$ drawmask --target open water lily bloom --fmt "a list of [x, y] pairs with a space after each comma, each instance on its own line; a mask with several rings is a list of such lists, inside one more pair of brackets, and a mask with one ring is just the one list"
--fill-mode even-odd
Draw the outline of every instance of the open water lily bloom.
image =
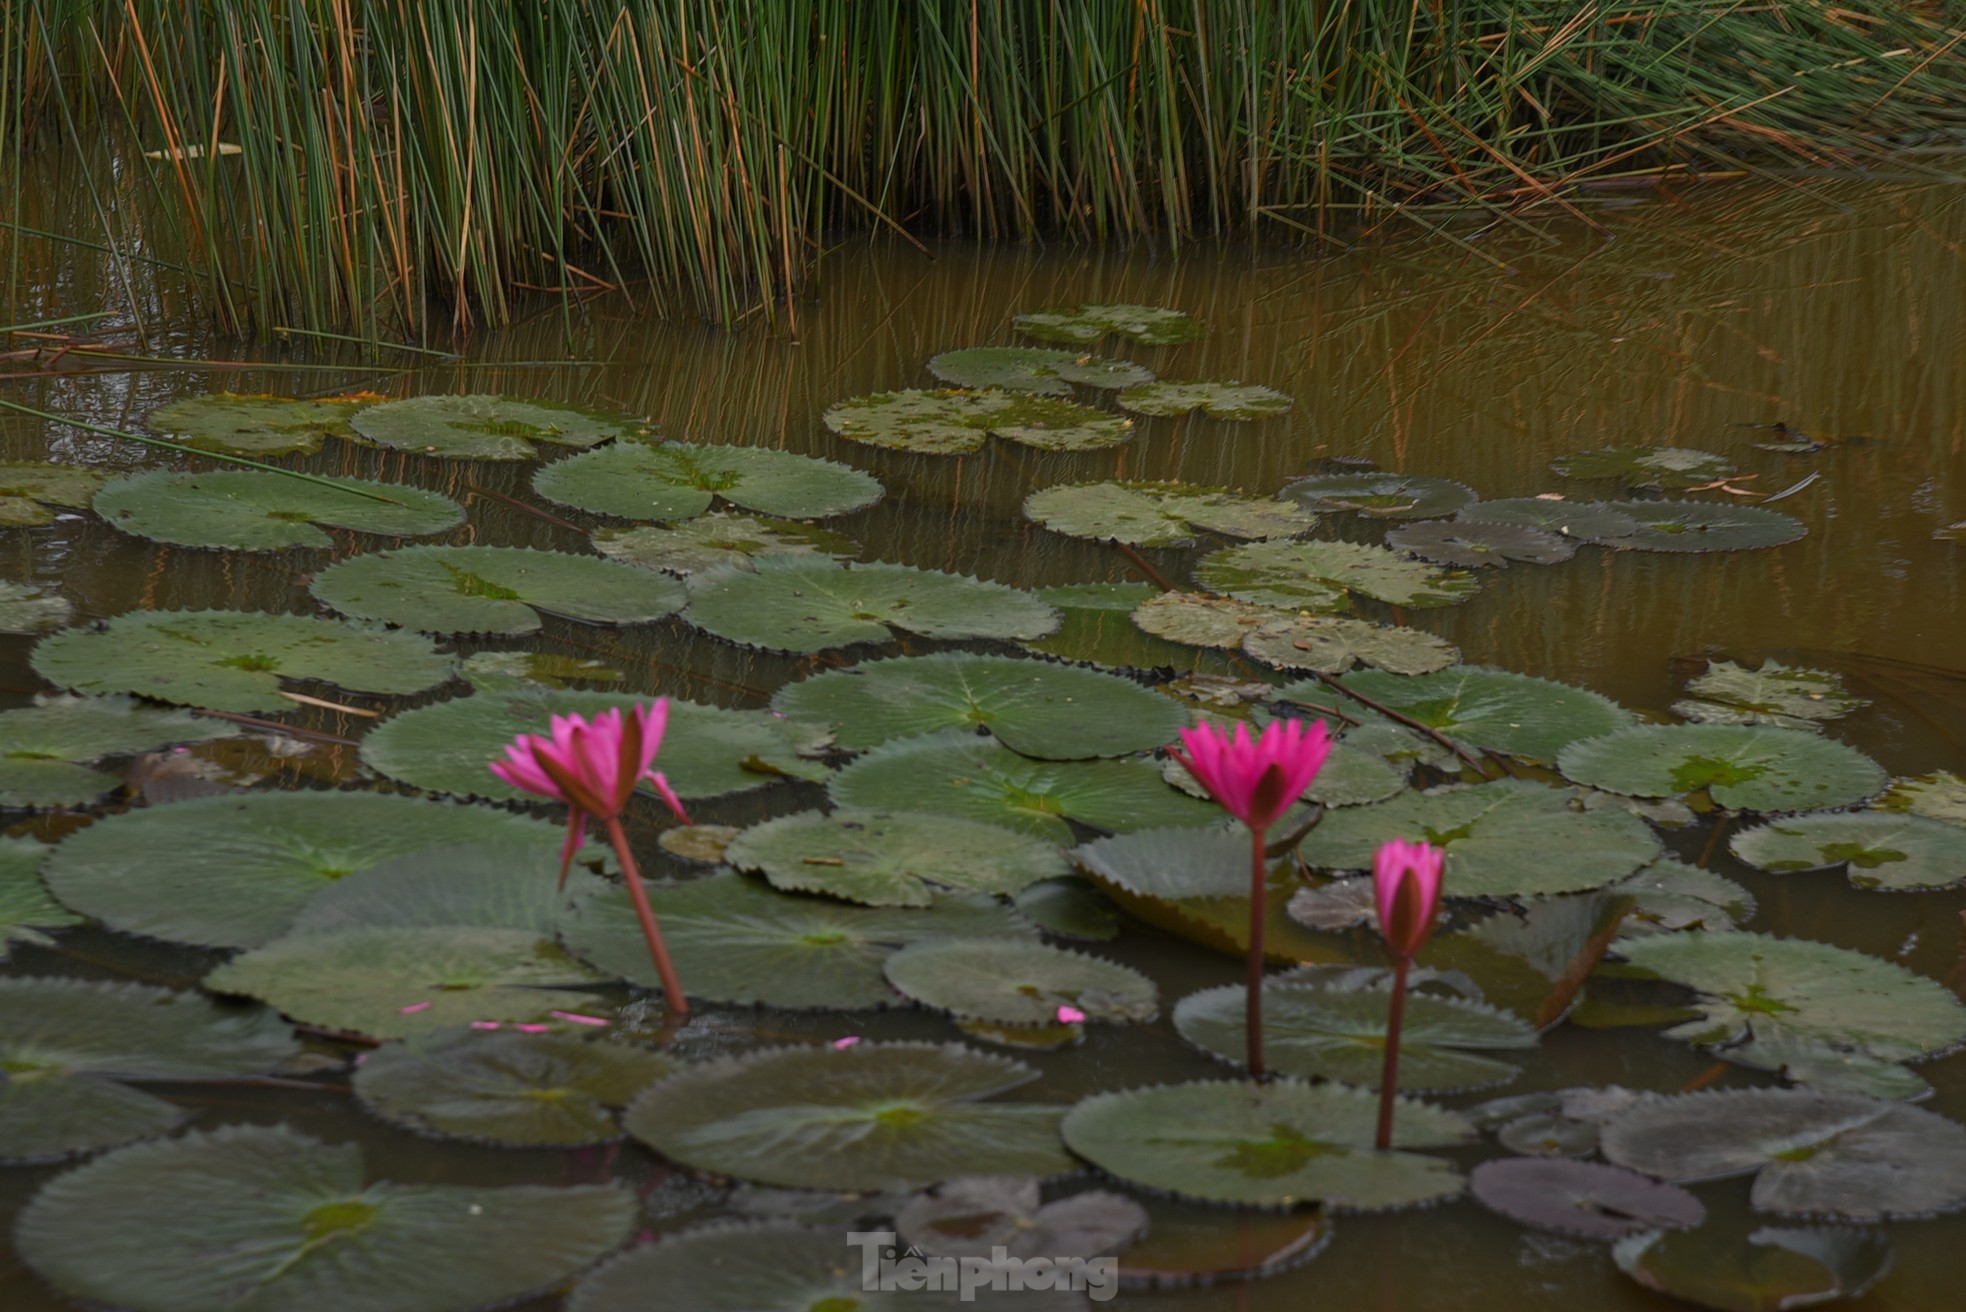
[[1273, 721], [1254, 736], [1246, 723], [1237, 723], [1231, 735], [1208, 723], [1180, 731], [1187, 754], [1171, 753], [1221, 805], [1253, 830], [1265, 830], [1297, 801], [1314, 780], [1331, 751], [1330, 735], [1323, 721], [1309, 723], [1295, 719]]

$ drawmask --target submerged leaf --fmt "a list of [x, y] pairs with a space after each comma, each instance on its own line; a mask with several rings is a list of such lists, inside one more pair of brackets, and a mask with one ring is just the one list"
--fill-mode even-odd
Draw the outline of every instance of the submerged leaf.
[[520, 635], [538, 631], [541, 611], [595, 624], [644, 624], [676, 612], [686, 600], [682, 586], [672, 580], [598, 557], [520, 548], [477, 546], [422, 546], [362, 555], [343, 560], [316, 575], [310, 590], [318, 600], [344, 614], [435, 634], [466, 633]]
[[348, 422], [359, 435], [383, 447], [462, 460], [522, 460], [537, 457], [536, 442], [584, 449], [613, 439], [638, 437], [648, 432], [645, 425], [624, 417], [597, 414], [545, 401], [524, 401], [489, 395], [432, 395], [381, 403], [357, 411]]
[[884, 488], [873, 476], [839, 463], [768, 448], [669, 442], [622, 442], [548, 464], [535, 473], [532, 485], [539, 493], [561, 504], [632, 520], [676, 522], [704, 514], [718, 499], [745, 510], [783, 518], [802, 519], [838, 515], [866, 507], [880, 499]]
[[1224, 488], [1174, 482], [1110, 482], [1052, 486], [1031, 494], [1024, 502], [1024, 516], [1054, 531], [1073, 537], [1122, 542], [1137, 546], [1166, 547], [1191, 545], [1198, 532], [1211, 532], [1248, 540], [1296, 536], [1314, 527], [1317, 518], [1300, 507], [1270, 499], [1243, 496]]
[[108, 478], [108, 474], [96, 470], [45, 462], [15, 461], [0, 463], [0, 526], [13, 527], [43, 526], [55, 522], [54, 508], [85, 510]]
[[1183, 312], [1166, 308], [1127, 304], [1084, 304], [1070, 310], [1051, 310], [1017, 315], [1012, 322], [1021, 331], [1037, 339], [1072, 344], [1091, 344], [1108, 335], [1117, 335], [1145, 345], [1164, 346], [1194, 341], [1204, 334], [1204, 326]]
[[1200, 410], [1211, 418], [1233, 421], [1246, 421], [1283, 413], [1293, 404], [1293, 398], [1272, 388], [1233, 381], [1183, 382], [1158, 381], [1128, 388], [1118, 394], [1117, 403], [1123, 409], [1150, 416], [1177, 416]]
[[1381, 518], [1422, 518], [1449, 514], [1476, 501], [1474, 490], [1462, 484], [1444, 479], [1379, 472], [1324, 475], [1293, 481], [1279, 495], [1315, 510], [1357, 512]]
[[348, 421], [357, 410], [370, 403], [367, 399], [339, 398], [307, 400], [222, 392], [179, 399], [151, 411], [145, 418], [146, 427], [200, 450], [253, 455], [312, 454], [319, 450], [325, 435], [353, 440], [355, 435]]
[[68, 599], [47, 586], [0, 581], [0, 633], [13, 634], [37, 633], [62, 626], [72, 618], [74, 607]]
[[643, 568], [686, 576], [722, 567], [752, 569], [751, 558], [763, 555], [821, 556], [845, 561], [859, 554], [859, 545], [827, 530], [805, 524], [720, 512], [685, 520], [673, 526], [648, 526], [624, 529], [603, 528], [590, 538], [597, 551], [613, 560]]
[[399, 538], [440, 533], [464, 522], [464, 509], [448, 497], [406, 485], [359, 479], [334, 479], [332, 487], [254, 470], [222, 470], [199, 473], [153, 470], [124, 476], [106, 485], [96, 496], [93, 508], [117, 529], [145, 538], [178, 545], [250, 551], [334, 547], [334, 541], [319, 525]]
[[1774, 873], [1844, 867], [1851, 883], [1861, 888], [1895, 891], [1947, 888], [1966, 880], [1966, 831], [1922, 816], [1871, 812], [1793, 816], [1734, 833], [1729, 842], [1730, 851], [1749, 864]]
[[797, 557], [756, 557], [752, 571], [724, 570], [693, 578], [685, 620], [731, 642], [782, 652], [815, 652], [856, 643], [888, 641], [896, 630], [933, 638], [1032, 639], [1052, 632], [1060, 624], [1057, 611], [1028, 592], [969, 577], [883, 562], [843, 565]]
[[1793, 1229], [1766, 1227], [1749, 1234], [1744, 1247], [1732, 1233], [1709, 1234], [1711, 1227], [1687, 1233], [1645, 1232], [1620, 1240], [1611, 1250], [1618, 1267], [1638, 1283], [1679, 1300], [1723, 1312], [1779, 1312], [1860, 1297], [1888, 1273], [1892, 1260], [1891, 1242], [1878, 1232], [1844, 1228]]
[[177, 743], [195, 743], [237, 735], [239, 728], [225, 721], [145, 706], [127, 697], [92, 698], [56, 696], [41, 698], [37, 705], [0, 713], [0, 806], [37, 808], [86, 805], [119, 787], [124, 781], [117, 775], [91, 769], [85, 764], [104, 757], [129, 755]]
[[[1829, 671], [1789, 668], [1771, 659], [1752, 671], [1728, 661], [1711, 661], [1704, 672], [1687, 683], [1687, 690], [1698, 698], [1697, 702], [1675, 704], [1674, 711], [1686, 718], [1710, 722], [1753, 724], [1762, 719], [1788, 727], [1803, 727], [1784, 721], [1821, 721], [1845, 716], [1869, 703], [1848, 693], [1839, 677]], [[1698, 713], [1689, 713], [1688, 706], [1699, 707]]]
[[990, 434], [1043, 450], [1093, 450], [1119, 445], [1132, 435], [1132, 420], [1110, 416], [1093, 408], [1057, 398], [992, 389], [939, 391], [905, 390], [858, 397], [833, 405], [822, 418], [829, 429], [852, 441], [923, 454], [967, 454], [981, 449]]
[[1068, 868], [1056, 845], [998, 825], [946, 816], [892, 812], [842, 810], [827, 814], [812, 810], [779, 817], [738, 833], [723, 855], [735, 868], [759, 872], [779, 889], [822, 893], [871, 906], [928, 906], [938, 889], [1012, 895], [1039, 881], [1067, 874]]
[[1105, 359], [1072, 351], [1013, 347], [982, 347], [944, 352], [929, 359], [927, 367], [937, 379], [959, 388], [992, 388], [1069, 397], [1073, 383], [1105, 390], [1126, 388], [1155, 381], [1152, 371], [1131, 362]]
[[1875, 762], [1855, 749], [1810, 733], [1764, 726], [1688, 725], [1635, 725], [1569, 744], [1557, 758], [1564, 777], [1592, 787], [1639, 797], [1673, 797], [1705, 790], [1716, 804], [1725, 808], [1772, 812], [1820, 809], [1859, 803], [1884, 788], [1888, 776]]
[[1338, 541], [1272, 541], [1221, 549], [1204, 557], [1195, 570], [1196, 581], [1212, 591], [1261, 605], [1329, 611], [1346, 609], [1351, 592], [1395, 605], [1429, 608], [1458, 604], [1479, 592], [1479, 581], [1464, 572], [1439, 569], [1379, 546]]
[[1628, 487], [1666, 490], [1687, 489], [1719, 480], [1735, 472], [1735, 465], [1723, 456], [1696, 450], [1672, 447], [1618, 447], [1583, 451], [1561, 457], [1551, 465], [1554, 472], [1565, 477], [1616, 479]]
[[1040, 1183], [1035, 1179], [990, 1175], [945, 1181], [935, 1192], [914, 1198], [895, 1218], [896, 1228], [907, 1245], [935, 1255], [983, 1258], [1007, 1254], [1014, 1258], [1093, 1259], [1122, 1253], [1149, 1228], [1148, 1211], [1132, 1199], [1103, 1190], [1087, 1190], [1041, 1205]]

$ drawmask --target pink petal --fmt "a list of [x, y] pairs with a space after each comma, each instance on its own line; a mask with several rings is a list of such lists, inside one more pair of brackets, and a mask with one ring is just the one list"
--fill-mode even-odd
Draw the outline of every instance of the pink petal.
[[845, 1050], [859, 1044], [862, 1040], [860, 1036], [850, 1035], [832, 1041], [831, 1047], [836, 1050]]
[[1084, 1022], [1087, 1014], [1073, 1006], [1061, 1005], [1056, 1010], [1056, 1018], [1059, 1024], [1074, 1024]]
[[555, 1010], [548, 1013], [553, 1017], [567, 1022], [581, 1025], [605, 1027], [611, 1024], [609, 1020], [584, 1014]]
[[424, 1001], [399, 1008], [399, 1014], [416, 1014], [428, 1009], [434, 1004], [429, 1001]]
[[499, 1030], [501, 1027], [501, 1023], [494, 1021], [475, 1021], [470, 1023], [470, 1027], [476, 1030]]
[[531, 1034], [549, 1032], [552, 1027], [543, 1023], [520, 1023], [513, 1026], [518, 1031]]

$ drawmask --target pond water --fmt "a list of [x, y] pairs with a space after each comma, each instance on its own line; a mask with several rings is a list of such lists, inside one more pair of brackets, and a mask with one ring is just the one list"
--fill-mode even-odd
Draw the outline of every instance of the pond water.
[[[1486, 497], [1621, 495], [1615, 487], [1557, 478], [1551, 460], [1588, 447], [1667, 444], [1727, 454], [1757, 492], [1819, 478], [1780, 504], [1809, 534], [1775, 550], [1689, 555], [1585, 550], [1564, 565], [1497, 570], [1466, 604], [1400, 617], [1459, 645], [1467, 660], [1581, 685], [1661, 720], [1702, 656], [1833, 669], [1870, 705], [1829, 729], [1900, 776], [1966, 768], [1966, 548], [1932, 535], [1966, 516], [1966, 193], [1926, 183], [1812, 181], [1586, 197], [1577, 216], [1387, 244], [1315, 259], [1287, 250], [1088, 251], [847, 242], [827, 260], [818, 296], [797, 306], [796, 333], [654, 321], [621, 296], [472, 338], [462, 357], [382, 371], [331, 344], [278, 355], [184, 328], [180, 294], [146, 291], [150, 355], [265, 362], [252, 368], [59, 373], [4, 382], [5, 399], [126, 429], [163, 401], [212, 390], [290, 394], [498, 392], [644, 416], [666, 436], [816, 454], [873, 472], [888, 489], [880, 504], [830, 522], [874, 560], [903, 561], [1026, 587], [1142, 579], [1141, 567], [1113, 547], [1047, 533], [1019, 511], [1034, 489], [1106, 478], [1179, 479], [1266, 494], [1340, 456], [1466, 483]], [[820, 415], [846, 396], [933, 384], [925, 361], [941, 349], [1015, 342], [1013, 314], [1086, 301], [1175, 306], [1207, 323], [1205, 339], [1172, 348], [1104, 347], [1174, 377], [1261, 382], [1296, 398], [1285, 416], [1248, 423], [1143, 418], [1132, 441], [1108, 451], [1052, 455], [997, 441], [965, 458], [897, 454], [839, 440]], [[1428, 1211], [1337, 1218], [1329, 1249], [1308, 1264], [1254, 1283], [1121, 1295], [1121, 1306], [1172, 1309], [1665, 1307], [1622, 1277], [1599, 1245], [1522, 1229], [1465, 1198]], [[422, 1139], [365, 1116], [343, 1090], [251, 1089], [173, 1094], [210, 1124], [283, 1121], [331, 1142], [360, 1142], [373, 1172], [395, 1180], [559, 1184], [623, 1178], [646, 1190], [653, 1230], [724, 1216], [723, 1196], [634, 1146], [569, 1152], [511, 1151]], [[47, 584], [74, 601], [78, 622], [143, 609], [212, 607], [314, 613], [304, 583], [331, 559], [313, 551], [248, 556], [161, 547], [75, 513], [46, 528], [0, 530], [1, 578]], [[1966, 894], [1857, 892], [1835, 871], [1769, 877], [1734, 860], [1721, 845], [1711, 864], [1759, 898], [1754, 930], [1838, 942], [1959, 985]], [[1094, 1092], [1229, 1073], [1180, 1041], [1165, 1016], [1179, 996], [1239, 978], [1238, 963], [1141, 926], [1094, 950], [1144, 970], [1160, 984], [1163, 1018], [1152, 1026], [1091, 1027], [1083, 1047], [1027, 1056], [1044, 1074], [1025, 1094], [1064, 1103]], [[750, 708], [817, 664], [720, 643], [674, 620], [620, 630], [551, 621], [537, 640], [456, 644], [459, 650], [524, 646], [605, 660], [636, 690]], [[586, 550], [583, 534], [530, 513], [534, 465], [442, 462], [333, 442], [298, 467], [413, 483], [465, 501], [470, 524], [442, 541]], [[1546, 1036], [1508, 1093], [1598, 1083], [1672, 1092], [1711, 1075], [1711, 1058], [1651, 1030], [1562, 1027]], [[5, 970], [193, 986], [219, 955], [80, 928], [14, 953]], [[841, 1036], [952, 1039], [949, 1022], [927, 1013], [805, 1015], [704, 1006], [684, 1042], [697, 1053]], [[1890, 1223], [1897, 1268], [1859, 1307], [1909, 1310], [1954, 1307], [1962, 1218]], [[0, 455], [131, 471], [177, 460], [122, 441], [0, 413]], [[12, 317], [55, 317], [124, 302], [86, 259], [28, 251], [41, 298]], [[1135, 634], [1112, 612], [1098, 658], [1250, 677], [1250, 666]], [[738, 825], [820, 803], [816, 785], [783, 784], [696, 805], [697, 819]], [[358, 782], [355, 749], [323, 743], [307, 757], [271, 762], [266, 788]], [[0, 697], [17, 707], [45, 687], [27, 664], [33, 638], [0, 637]], [[67, 1306], [0, 1247], [0, 1302], [21, 1312]], [[1923, 1064], [1934, 1112], [1966, 1120], [1966, 1055]], [[60, 1167], [0, 1167], [0, 1217], [6, 1220]], [[653, 873], [688, 873], [655, 851], [665, 814], [644, 806], [630, 827]], [[293, 723], [351, 741], [371, 722], [329, 711], [296, 711]], [[1779, 422], [1831, 442], [1811, 455], [1759, 451]], [[1716, 1215], [1745, 1214], [1744, 1181], [1698, 1187]], [[1710, 820], [1665, 833], [1668, 847], [1691, 861], [1708, 846]], [[1375, 542], [1383, 526], [1333, 515], [1318, 534]], [[1199, 551], [1153, 550], [1148, 564], [1184, 583]], [[13, 832], [56, 838], [71, 821], [15, 815]], [[339, 532], [336, 559], [380, 544]], [[1771, 1082], [1729, 1066], [1717, 1088]], [[1220, 1212], [1225, 1244], [1252, 1221]]]

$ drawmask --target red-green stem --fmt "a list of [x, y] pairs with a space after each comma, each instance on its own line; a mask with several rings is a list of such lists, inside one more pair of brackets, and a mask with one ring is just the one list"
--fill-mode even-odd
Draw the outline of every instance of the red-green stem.
[[1394, 974], [1380, 1089], [1380, 1102], [1376, 1141], [1376, 1147], [1382, 1150], [1391, 1148], [1399, 1047], [1408, 974], [1412, 958], [1403, 956], [1395, 959]]
[[611, 817], [606, 822], [610, 839], [622, 867], [626, 885], [660, 979], [669, 1009], [679, 1018], [689, 1015], [688, 1002], [678, 979], [651, 908], [626, 835], [617, 817]]
[[1247, 1052], [1248, 1064], [1252, 1077], [1259, 1079], [1265, 1075], [1263, 1055], [1261, 996], [1264, 974], [1264, 931], [1267, 872], [1265, 829], [1251, 827], [1251, 908], [1246, 1008]]

